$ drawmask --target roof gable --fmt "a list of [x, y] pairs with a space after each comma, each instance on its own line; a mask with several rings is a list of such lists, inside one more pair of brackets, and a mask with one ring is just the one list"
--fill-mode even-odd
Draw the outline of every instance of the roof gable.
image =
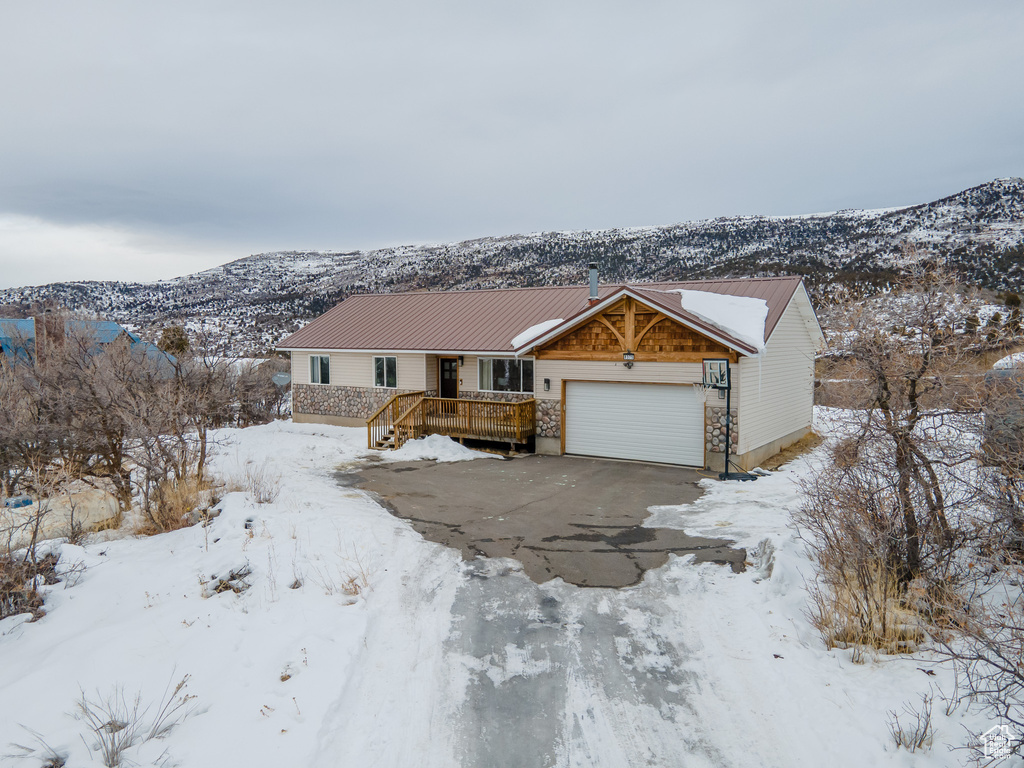
[[576, 359], [621, 361], [625, 352], [632, 352], [636, 361], [679, 362], [698, 362], [707, 357], [728, 357], [735, 362], [737, 355], [731, 348], [684, 324], [655, 307], [650, 306], [631, 295], [631, 291], [624, 291], [597, 305], [574, 323], [546, 335], [546, 340], [530, 346], [537, 359]]

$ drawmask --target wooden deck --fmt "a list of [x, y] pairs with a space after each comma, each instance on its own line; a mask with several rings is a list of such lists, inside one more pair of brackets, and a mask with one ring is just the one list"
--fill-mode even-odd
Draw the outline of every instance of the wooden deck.
[[406, 442], [430, 434], [442, 434], [453, 438], [514, 443], [525, 443], [535, 432], [535, 399], [512, 403], [483, 400], [451, 399], [428, 397], [422, 392], [395, 395], [367, 420], [368, 446], [374, 449], [400, 448]]

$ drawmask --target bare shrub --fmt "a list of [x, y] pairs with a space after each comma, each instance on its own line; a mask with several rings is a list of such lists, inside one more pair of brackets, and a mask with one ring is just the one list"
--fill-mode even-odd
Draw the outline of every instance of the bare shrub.
[[[998, 719], [1012, 726], [1018, 734], [1024, 733], [1024, 651], [1024, 565], [1016, 563], [1008, 566], [1002, 564], [997, 568], [981, 568], [989, 571], [989, 583], [979, 585], [971, 600], [961, 600], [948, 606], [949, 623], [956, 628], [956, 633], [943, 640], [939, 651], [952, 662], [956, 671], [959, 696], [982, 706]], [[1022, 754], [1024, 744], [1019, 740], [1008, 746], [1012, 754]]]
[[236, 373], [233, 384], [237, 404], [236, 421], [240, 427], [269, 422], [281, 416], [287, 390], [275, 384], [272, 379], [274, 373], [290, 371], [290, 363], [287, 359], [275, 357], [270, 359], [250, 362], [236, 366]]
[[920, 749], [927, 749], [933, 744], [934, 732], [931, 720], [933, 698], [931, 694], [923, 694], [921, 698], [921, 706], [917, 708], [905, 704], [902, 714], [892, 709], [889, 713], [889, 729], [897, 748], [903, 748], [913, 753]]
[[10, 555], [0, 556], [0, 619], [13, 615], [24, 613], [31, 613], [34, 621], [44, 615], [43, 598], [39, 591], [39, 584], [54, 584], [59, 581], [56, 568], [59, 559], [58, 555], [51, 553], [43, 557], [35, 559]]
[[973, 578], [961, 553], [977, 537], [976, 510], [983, 497], [976, 474], [977, 395], [959, 374], [971, 356], [975, 338], [953, 327], [964, 301], [952, 276], [932, 268], [897, 286], [886, 296], [888, 311], [898, 313], [900, 326], [896, 330], [879, 320], [878, 312], [859, 303], [836, 314], [846, 320], [842, 337], [849, 387], [844, 437], [831, 446], [822, 463], [804, 485], [804, 502], [796, 520], [818, 569], [814, 590], [816, 621], [828, 644], [847, 637], [885, 651], [909, 648], [922, 637], [921, 625], [944, 611], [950, 595], [964, 579]]
[[864, 648], [895, 652], [909, 649], [922, 639], [916, 607], [907, 601], [904, 586], [888, 564], [901, 561], [899, 523], [885, 513], [891, 504], [885, 489], [886, 481], [858, 462], [849, 442], [841, 442], [835, 446], [822, 469], [804, 483], [804, 503], [795, 518], [817, 568], [809, 588], [812, 604], [809, 617], [827, 645], [852, 648], [858, 661]]
[[[1019, 732], [1024, 731], [1024, 541], [1024, 382], [1018, 372], [977, 374], [980, 352], [1005, 343], [1020, 343], [1004, 333], [1020, 333], [1019, 326], [979, 335], [976, 322], [959, 329], [954, 320], [966, 304], [949, 276], [932, 269], [911, 285], [897, 286], [880, 306], [899, 322], [892, 328], [864, 306], [848, 308], [848, 326], [843, 336], [844, 401], [835, 403], [850, 409], [845, 438], [834, 447], [806, 485], [804, 503], [796, 520], [816, 565], [812, 617], [827, 644], [850, 640], [888, 651], [908, 648], [926, 632], [954, 665], [957, 689], [947, 698], [947, 713], [964, 701], [978, 705]], [[930, 738], [930, 700], [920, 713], [892, 714], [891, 730], [897, 745], [913, 750], [929, 744]], [[1020, 753], [1020, 741], [1010, 747]]]

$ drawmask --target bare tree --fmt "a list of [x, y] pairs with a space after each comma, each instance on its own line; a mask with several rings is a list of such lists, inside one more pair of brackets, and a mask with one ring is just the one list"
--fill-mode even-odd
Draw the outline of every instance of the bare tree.
[[812, 589], [812, 617], [827, 641], [867, 644], [888, 650], [902, 650], [924, 639], [924, 626], [958, 668], [958, 687], [951, 699], [970, 698], [1020, 730], [1024, 729], [1024, 500], [1024, 386], [1019, 376], [996, 377], [980, 368], [981, 350], [1008, 340], [998, 334], [1018, 332], [992, 323], [981, 332], [972, 300], [949, 275], [933, 268], [892, 289], [883, 302], [846, 306], [838, 354], [845, 378], [843, 434], [806, 485], [805, 501], [797, 519], [818, 568]]
[[[922, 575], [940, 582], [948, 576], [956, 549], [963, 541], [963, 526], [959, 514], [977, 501], [978, 491], [971, 477], [975, 456], [974, 442], [963, 437], [974, 432], [979, 408], [974, 379], [964, 373], [973, 367], [973, 338], [956, 327], [957, 318], [963, 316], [964, 291], [948, 273], [932, 269], [916, 275], [887, 294], [886, 304], [897, 322], [885, 322], [874, 306], [860, 302], [845, 308], [841, 337], [848, 385], [846, 406], [852, 407], [844, 441], [823, 471], [826, 477], [814, 479], [819, 492], [810, 487], [803, 522], [812, 529], [830, 525], [831, 518], [848, 510], [857, 517], [856, 530], [870, 531], [870, 553], [903, 587]], [[845, 497], [846, 509], [835, 508], [829, 498]]]

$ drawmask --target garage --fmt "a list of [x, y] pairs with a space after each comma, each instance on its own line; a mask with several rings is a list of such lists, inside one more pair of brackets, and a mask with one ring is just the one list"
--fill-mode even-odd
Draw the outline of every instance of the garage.
[[570, 381], [565, 383], [565, 452], [572, 454], [695, 466], [704, 466], [704, 410], [703, 399], [696, 388], [686, 385]]

